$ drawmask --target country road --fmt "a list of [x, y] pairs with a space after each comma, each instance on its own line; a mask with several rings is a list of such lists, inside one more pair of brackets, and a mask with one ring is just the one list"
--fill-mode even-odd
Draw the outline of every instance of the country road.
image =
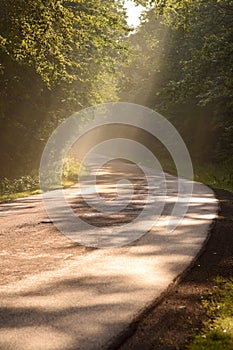
[[[80, 350], [103, 349], [110, 347], [144, 309], [150, 305], [189, 265], [201, 249], [208, 236], [209, 227], [216, 214], [218, 205], [211, 189], [199, 183], [194, 183], [193, 196], [189, 198], [190, 202], [189, 209], [180, 225], [170, 234], [166, 229], [177, 196], [177, 178], [166, 174], [167, 195], [161, 217], [151, 230], [142, 235], [140, 230], [152, 220], [145, 217], [135, 225], [129, 226], [120, 239], [115, 233], [122, 224], [128, 225], [140, 215], [148, 192], [143, 174], [137, 168], [127, 164], [121, 165], [119, 172], [112, 164], [105, 168], [99, 179], [101, 196], [109, 201], [114, 201], [116, 194], [115, 183], [127, 177], [133, 184], [134, 192], [131, 201], [119, 214], [100, 213], [88, 206], [82, 198], [78, 185], [66, 190], [66, 197], [75, 213], [82, 219], [95, 227], [90, 234], [88, 230], [83, 233], [77, 229], [73, 240], [58, 231], [47, 215], [43, 205], [41, 195], [32, 196], [0, 205], [1, 278], [0, 283], [1, 306], [0, 325], [0, 350]], [[152, 194], [153, 206], [158, 205], [160, 181], [157, 173], [157, 190]], [[92, 244], [95, 240], [106, 249], [100, 249]], [[130, 236], [130, 243], [123, 245], [124, 239]], [[127, 197], [127, 190], [122, 182], [123, 193]], [[81, 239], [79, 244], [76, 238]]]

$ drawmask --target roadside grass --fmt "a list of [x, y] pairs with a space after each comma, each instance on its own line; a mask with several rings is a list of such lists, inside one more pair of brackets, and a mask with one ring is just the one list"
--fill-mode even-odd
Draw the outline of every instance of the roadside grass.
[[[208, 164], [202, 165], [195, 163], [193, 164], [194, 172], [194, 180], [205, 184], [215, 188], [225, 189], [233, 192], [233, 164], [227, 162], [219, 164]], [[12, 180], [6, 179], [0, 179], [0, 202], [11, 200], [40, 193], [38, 177], [23, 176], [22, 178]], [[74, 185], [77, 181], [78, 175], [87, 173], [87, 170], [80, 166], [81, 163], [71, 158], [64, 162], [62, 183], [61, 187], [68, 187]], [[171, 161], [164, 160], [161, 165], [164, 171], [177, 176], [177, 171], [174, 163]], [[145, 159], [143, 163], [138, 163], [139, 167], [141, 165], [150, 166]]]
[[[10, 201], [16, 199], [27, 197], [33, 195], [41, 194], [42, 192], [39, 188], [38, 189], [25, 191], [13, 193], [4, 194], [0, 194], [0, 203], [2, 203]], [[78, 182], [77, 181], [65, 180], [64, 181], [63, 179], [61, 188], [66, 188], [71, 186]]]
[[[201, 334], [195, 336], [193, 342], [189, 345], [188, 350], [233, 350], [233, 271], [232, 273], [232, 277], [227, 280], [220, 277], [216, 278], [216, 286], [210, 299], [203, 302], [203, 307], [205, 308], [208, 320], [204, 325]], [[224, 189], [233, 192], [233, 163], [229, 162], [223, 162], [218, 164], [209, 164], [201, 165], [197, 163], [193, 163], [194, 176], [194, 180], [205, 184], [215, 188]], [[177, 171], [175, 167], [175, 164], [170, 161], [165, 161], [162, 165], [164, 171], [173, 175], [177, 176]]]
[[195, 180], [203, 183], [215, 188], [224, 189], [233, 192], [233, 161], [231, 162], [225, 162], [217, 164], [208, 164], [204, 165], [196, 164], [194, 162], [194, 178]]
[[[193, 161], [194, 180], [205, 184], [215, 188], [224, 189], [233, 192], [233, 159], [232, 161], [224, 162], [216, 164], [210, 163], [212, 164], [201, 164]], [[160, 160], [163, 171], [171, 174], [177, 177], [177, 170], [175, 165], [173, 161], [165, 159], [166, 160]], [[144, 165], [150, 167], [151, 164], [145, 160], [142, 162], [138, 163], [138, 165]]]
[[[233, 272], [232, 278], [228, 280], [222, 279], [220, 276], [216, 281], [217, 285], [211, 298], [203, 302], [203, 306], [206, 310], [209, 320], [205, 323], [201, 334], [194, 337], [194, 341], [189, 345], [188, 350], [233, 350]], [[194, 164], [194, 179], [198, 181], [216, 188], [220, 188], [233, 191], [233, 177], [232, 168], [225, 164], [215, 165], [211, 164], [203, 166], [203, 165]], [[41, 193], [39, 185], [35, 180], [28, 177], [22, 177], [11, 182], [6, 178], [2, 184], [2, 188], [8, 186], [8, 192], [14, 191], [14, 189], [21, 188], [25, 185], [28, 190], [9, 193], [0, 193], [0, 202], [6, 202], [11, 200]], [[87, 169], [81, 169], [80, 165], [72, 161], [65, 164], [62, 182], [62, 187], [67, 187], [71, 186], [77, 182], [77, 174], [81, 172], [85, 174]], [[175, 165], [170, 162], [167, 162], [162, 165], [164, 171], [177, 176]], [[32, 189], [29, 188], [31, 184]], [[144, 165], [150, 165], [145, 163]]]
[[[12, 179], [11, 180], [7, 178], [0, 179], [0, 202], [6, 202], [12, 200], [29, 196], [42, 193], [40, 189], [39, 182], [39, 175], [30, 176], [32, 175], [28, 175], [26, 176], [21, 176], [20, 178]], [[78, 182], [78, 175], [86, 175], [87, 171], [84, 166], [81, 166], [79, 161], [78, 161], [70, 157], [64, 160], [63, 169], [61, 184], [55, 187], [48, 186], [48, 190], [53, 190], [59, 188], [66, 188], [71, 186]], [[49, 175], [48, 177], [48, 183], [49, 181]]]
[[203, 301], [203, 306], [206, 310], [208, 316], [208, 320], [205, 324], [202, 330], [202, 334], [195, 337], [193, 343], [187, 348], [190, 350], [233, 350], [233, 277], [227, 280], [220, 277], [216, 278], [217, 285], [213, 294], [210, 300]]
[[35, 189], [37, 190], [26, 191], [13, 193], [5, 194], [0, 195], [0, 202], [6, 202], [12, 200], [29, 196], [39, 194], [41, 193], [41, 190], [39, 189]]
[[39, 192], [39, 177], [36, 175], [27, 175], [14, 179], [10, 179], [6, 178], [0, 179], [0, 201], [3, 202], [14, 199], [20, 198], [31, 195], [40, 193]]
[[[0, 194], [0, 203], [2, 203], [10, 201], [16, 199], [27, 197], [32, 195], [41, 194], [42, 192], [39, 188], [38, 189], [25, 191], [13, 193], [4, 194]], [[64, 180], [63, 179], [61, 188], [66, 188], [71, 186], [78, 182], [77, 181], [71, 180]]]
[[[217, 164], [207, 164], [203, 165], [193, 161], [194, 180], [205, 184], [215, 188], [224, 189], [233, 192], [233, 162], [224, 162]], [[164, 161], [162, 164], [163, 170], [173, 175], [177, 176], [177, 171], [174, 163], [170, 161]]]

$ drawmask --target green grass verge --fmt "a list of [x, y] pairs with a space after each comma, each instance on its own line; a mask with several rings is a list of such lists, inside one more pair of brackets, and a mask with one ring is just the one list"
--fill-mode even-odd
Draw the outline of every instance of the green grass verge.
[[[199, 164], [194, 162], [193, 164], [194, 180], [205, 184], [210, 186], [214, 188], [225, 189], [229, 191], [233, 192], [233, 163], [229, 162], [222, 163], [216, 164]], [[176, 169], [175, 164], [170, 161], [165, 161], [162, 165], [164, 171], [177, 176], [177, 172]]]
[[195, 337], [193, 343], [187, 348], [190, 350], [233, 350], [233, 278], [229, 280], [225, 280], [221, 278], [217, 278], [217, 286], [214, 294], [210, 300], [204, 302], [204, 306], [206, 310], [209, 317], [209, 321], [205, 323], [202, 334]]
[[[8, 202], [8, 201], [20, 198], [24, 198], [25, 197], [42, 193], [42, 191], [38, 188], [39, 189], [25, 191], [21, 192], [6, 194], [0, 195], [0, 203]], [[75, 184], [77, 182], [75, 181], [67, 180], [63, 180], [62, 183], [62, 187], [65, 188], [69, 187]]]
[[0, 202], [5, 202], [16, 199], [26, 197], [31, 195], [40, 194], [41, 192], [41, 190], [39, 189], [35, 189], [37, 190], [19, 192], [17, 193], [13, 193], [0, 195]]
[[[7, 202], [7, 201], [41, 193], [39, 186], [39, 176], [26, 175], [15, 179], [10, 179], [6, 178], [0, 179], [0, 202]], [[64, 188], [69, 187], [77, 183], [78, 175], [85, 175], [88, 173], [85, 167], [79, 161], [69, 157], [66, 158], [63, 165], [62, 181], [59, 187]], [[56, 188], [48, 187], [50, 191]], [[49, 175], [47, 180], [50, 180]]]
[[[205, 184], [215, 188], [224, 189], [233, 192], [233, 163], [228, 162], [228, 163], [224, 162], [219, 164], [199, 164], [194, 162], [193, 164], [194, 180]], [[177, 172], [175, 164], [171, 161], [164, 160], [161, 164], [164, 171], [173, 175], [177, 176]], [[145, 161], [142, 165], [149, 165]]]
[[[216, 164], [210, 164], [200, 165], [193, 163], [194, 173], [194, 180], [208, 185], [212, 187], [225, 189], [233, 192], [233, 174], [232, 165], [228, 163]], [[72, 179], [76, 179], [78, 173], [86, 174], [86, 169], [80, 169], [79, 164], [74, 166], [75, 165], [69, 163], [69, 169], [65, 171], [67, 172], [66, 177], [62, 182], [63, 187], [69, 187], [77, 182]], [[0, 195], [0, 202], [23, 197], [35, 194], [40, 193], [39, 189], [27, 190], [29, 191], [20, 192], [5, 194]], [[167, 172], [176, 176], [177, 175], [176, 168], [174, 163], [170, 161], [164, 161], [162, 165], [163, 171]], [[145, 160], [143, 163], [139, 163], [138, 165], [142, 165], [151, 166]]]
[[195, 180], [211, 186], [215, 188], [225, 189], [230, 191], [233, 192], [233, 167], [232, 169], [233, 164], [219, 163], [221, 164], [208, 164], [204, 165], [194, 164], [194, 178]]

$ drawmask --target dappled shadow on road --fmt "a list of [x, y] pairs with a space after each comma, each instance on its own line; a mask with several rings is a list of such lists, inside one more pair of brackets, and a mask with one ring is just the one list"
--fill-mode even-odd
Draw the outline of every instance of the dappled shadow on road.
[[[130, 323], [146, 306], [150, 305], [173, 280], [191, 261], [201, 247], [192, 243], [183, 244], [187, 237], [187, 232], [180, 233], [179, 239], [174, 236], [168, 239], [165, 235], [153, 231], [150, 238], [146, 236], [132, 246], [105, 250], [97, 250], [92, 253], [94, 259], [85, 258], [78, 262], [74, 262], [52, 273], [42, 274], [17, 284], [17, 287], [11, 286], [2, 291], [0, 324], [2, 328], [0, 332], [0, 344], [12, 346], [17, 349], [34, 349], [38, 343], [45, 349], [65, 349], [69, 350], [107, 348], [111, 342], [127, 329]], [[171, 313], [168, 317], [175, 317]]]
[[[137, 349], [155, 350], [155, 345], [157, 350], [177, 349], [185, 349], [193, 339], [193, 336], [200, 332], [204, 322], [210, 321], [210, 316], [206, 314], [206, 310], [203, 306], [203, 300], [211, 300], [214, 291], [216, 291], [216, 278], [221, 276], [228, 279], [232, 278], [233, 264], [233, 194], [224, 190], [214, 190], [219, 200], [219, 213], [212, 226], [210, 237], [206, 246], [202, 253], [195, 262], [189, 271], [182, 278], [179, 284], [174, 284], [150, 310], [131, 331], [127, 334], [122, 345], [116, 348], [120, 350]], [[217, 337], [213, 343], [213, 349], [217, 344]], [[230, 335], [226, 332], [226, 336]]]
[[[63, 265], [55, 270], [40, 273], [13, 284], [1, 287], [0, 332], [0, 349], [8, 349], [27, 350], [38, 349], [38, 345], [45, 350], [72, 350], [83, 349], [87, 350], [105, 348], [124, 332], [132, 321], [137, 318], [141, 311], [152, 304], [167, 287], [190, 263], [201, 247], [206, 238], [211, 216], [216, 212], [216, 204], [211, 191], [206, 188], [206, 193], [197, 185], [195, 189], [195, 194], [190, 204], [188, 212], [182, 224], [175, 231], [170, 233], [166, 231], [167, 223], [171, 219], [171, 214], [175, 201], [177, 189], [177, 180], [168, 176], [167, 184], [170, 195], [162, 212], [161, 218], [152, 230], [139, 239], [126, 246], [106, 249], [93, 249], [91, 253], [69, 261], [64, 261]], [[143, 175], [128, 172], [129, 178], [133, 179], [134, 189], [132, 200], [120, 213], [120, 217], [99, 213], [87, 205], [80, 196], [71, 196], [69, 200], [74, 210], [78, 210], [77, 214], [94, 225], [100, 230], [106, 226], [116, 226], [131, 222], [133, 218], [137, 217], [143, 209], [143, 205], [147, 192]], [[102, 189], [101, 196], [109, 201], [114, 200], [115, 181], [125, 177], [125, 173], [118, 173], [106, 191], [106, 178], [99, 178], [99, 184]], [[64, 249], [68, 250], [74, 247], [72, 242], [67, 239]], [[134, 228], [136, 236], [141, 230]], [[180, 207], [187, 204], [180, 202]]]
[[36, 209], [38, 205], [42, 206], [41, 198], [43, 197], [39, 194], [40, 195], [34, 195], [29, 197], [17, 199], [15, 200], [11, 200], [5, 203], [0, 203], [0, 218], [5, 215], [9, 214], [10, 213], [14, 213], [18, 215], [23, 215], [27, 213], [29, 209]]

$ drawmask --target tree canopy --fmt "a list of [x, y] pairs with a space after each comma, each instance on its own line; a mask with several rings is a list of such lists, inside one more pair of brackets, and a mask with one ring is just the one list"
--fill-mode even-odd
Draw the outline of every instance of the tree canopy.
[[233, 162], [232, 156], [233, 152], [233, 116], [232, 112], [233, 80], [233, 1], [227, 0], [186, 0], [182, 1], [164, 0], [150, 1], [154, 6], [146, 15], [143, 22], [136, 33], [130, 36], [129, 40], [134, 50], [134, 55], [131, 65], [124, 69], [124, 75], [128, 77], [122, 92], [122, 98], [137, 101], [159, 110], [166, 114], [180, 130], [190, 147], [200, 159], [203, 156], [211, 161], [227, 160], [229, 164]]
[[1, 168], [0, 176], [14, 176], [18, 174], [26, 174], [37, 168], [44, 145], [52, 130], [65, 118], [73, 112], [85, 107], [105, 101], [115, 101], [119, 99], [146, 105], [161, 112], [170, 119], [182, 134], [194, 159], [216, 162], [225, 161], [232, 166], [233, 162], [233, 71], [233, 0], [135, 0], [136, 4], [149, 5], [143, 15], [141, 24], [133, 33], [127, 25], [124, 0], [1, 0], [0, 15], [0, 146], [1, 150], [0, 161], [5, 166]]
[[[0, 15], [0, 73], [1, 77], [0, 86], [0, 117], [1, 129], [0, 133], [1, 161], [5, 163], [5, 170], [1, 171], [7, 174], [15, 169], [14, 162], [18, 161], [17, 168], [21, 168], [22, 172], [28, 171], [38, 163], [43, 145], [52, 130], [61, 120], [80, 108], [96, 103], [108, 98], [112, 99], [116, 98], [114, 78], [116, 68], [127, 58], [127, 51], [125, 39], [129, 31], [126, 21], [126, 15], [121, 1], [81, 0], [64, 1], [60, 0], [1, 0]], [[109, 81], [113, 83], [105, 89], [100, 83]]]

